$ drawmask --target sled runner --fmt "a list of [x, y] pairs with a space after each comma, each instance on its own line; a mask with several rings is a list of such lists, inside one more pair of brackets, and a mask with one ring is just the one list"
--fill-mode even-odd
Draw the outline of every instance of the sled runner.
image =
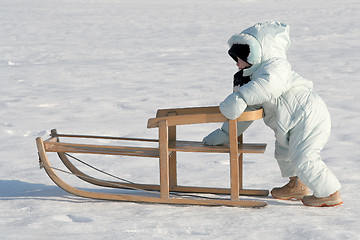
[[[158, 109], [156, 117], [148, 120], [147, 128], [158, 128], [159, 139], [130, 138], [65, 134], [59, 134], [55, 129], [51, 131], [51, 137], [44, 141], [39, 136], [36, 140], [40, 164], [54, 183], [71, 194], [87, 198], [123, 201], [157, 203], [189, 205], [231, 206], [252, 207], [261, 207], [266, 206], [266, 201], [240, 200], [238, 195], [261, 196], [268, 196], [268, 190], [252, 190], [243, 188], [242, 160], [245, 153], [264, 153], [267, 144], [255, 143], [251, 144], [243, 142], [243, 136], [237, 137], [237, 121], [249, 121], [263, 118], [263, 110], [244, 112], [237, 120], [227, 120], [220, 112], [218, 107], [197, 107], [193, 108]], [[118, 177], [119, 181], [110, 181], [93, 177], [83, 172], [71, 162], [70, 158], [77, 159], [69, 153], [116, 155], [121, 155], [148, 158], [159, 158], [160, 185], [134, 183]], [[178, 186], [177, 181], [177, 163], [176, 152], [228, 153], [230, 157], [230, 188], [222, 188], [187, 186]], [[229, 136], [230, 144], [226, 146], [205, 146], [201, 142], [189, 141], [179, 141], [176, 137], [176, 126], [192, 124], [222, 122], [229, 121]], [[76, 188], [65, 182], [56, 172], [62, 170], [51, 166], [47, 155], [50, 152], [56, 153], [69, 172], [84, 181], [102, 187], [151, 191], [151, 194], [137, 194], [120, 193], [100, 192], [96, 190], [92, 191]], [[90, 140], [117, 141], [127, 144], [117, 145], [89, 144], [59, 141], [65, 139], [80, 141]], [[199, 196], [185, 195], [178, 193], [228, 194], [231, 198], [203, 198]], [[155, 143], [157, 147], [139, 147], [139, 143]], [[137, 143], [130, 147], [128, 143]]]

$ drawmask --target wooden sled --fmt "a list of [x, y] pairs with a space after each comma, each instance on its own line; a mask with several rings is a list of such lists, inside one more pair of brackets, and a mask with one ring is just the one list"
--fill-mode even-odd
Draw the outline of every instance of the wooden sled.
[[[220, 112], [218, 107], [199, 107], [194, 108], [163, 109], [157, 111], [156, 117], [148, 120], [148, 128], [159, 128], [159, 139], [130, 138], [99, 136], [59, 134], [55, 129], [51, 131], [51, 137], [44, 141], [39, 136], [36, 140], [40, 164], [49, 176], [59, 187], [72, 194], [87, 198], [122, 201], [156, 203], [191, 205], [227, 206], [254, 207], [262, 207], [267, 205], [266, 201], [240, 200], [238, 195], [261, 196], [268, 196], [268, 190], [259, 190], [243, 189], [242, 170], [243, 153], [264, 153], [267, 144], [252, 144], [244, 143], [242, 135], [237, 138], [237, 121], [251, 121], [263, 118], [263, 110], [244, 112], [237, 120], [227, 120]], [[69, 153], [120, 155], [155, 158], [159, 158], [160, 176], [160, 185], [142, 184], [122, 181], [118, 182], [99, 179], [88, 175], [78, 169], [68, 158]], [[176, 152], [228, 153], [230, 157], [230, 188], [222, 188], [183, 186], [177, 184]], [[176, 140], [176, 125], [222, 122], [229, 121], [229, 146], [205, 146], [200, 142]], [[47, 152], [56, 152], [60, 159], [70, 172], [86, 182], [103, 187], [130, 189], [159, 192], [158, 196], [147, 196], [131, 194], [111, 193], [83, 190], [72, 186], [62, 180], [51, 165], [47, 156]], [[156, 142], [159, 147], [119, 146], [60, 142], [60, 138], [79, 139], [104, 139], [129, 142]], [[230, 199], [219, 198], [213, 199], [202, 199], [195, 197], [191, 198], [173, 195], [172, 192], [191, 193], [230, 194]]]

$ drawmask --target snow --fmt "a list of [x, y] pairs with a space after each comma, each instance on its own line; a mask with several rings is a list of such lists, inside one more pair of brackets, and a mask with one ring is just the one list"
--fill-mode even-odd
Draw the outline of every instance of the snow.
[[[358, 157], [360, 106], [357, 102], [360, 91], [358, 80], [360, 39], [359, 16], [360, 2], [356, 0], [285, 1], [249, 0], [148, 1], [144, 0], [67, 0], [39, 1], [14, 0], [0, 2], [0, 68], [1, 76], [0, 99], [0, 233], [1, 239], [181, 239], [360, 239], [359, 220], [360, 212], [356, 202], [360, 197], [358, 184], [360, 179]], [[333, 126], [330, 139], [322, 153], [323, 159], [342, 184], [343, 205], [333, 208], [311, 208], [303, 206], [300, 201], [282, 201], [271, 198], [241, 198], [266, 200], [269, 204], [266, 208], [254, 209], [220, 207], [180, 206], [100, 201], [75, 197], [58, 188], [39, 167], [35, 139], [38, 135], [46, 139], [51, 128], [57, 128], [60, 133], [67, 133], [157, 138], [157, 130], [146, 128], [147, 119], [154, 116], [157, 108], [166, 108], [217, 105], [231, 92], [232, 76], [236, 70], [233, 60], [227, 56], [227, 41], [230, 36], [258, 22], [279, 20], [290, 25], [292, 45], [287, 55], [294, 70], [314, 82], [315, 89], [325, 100], [331, 113]], [[271, 189], [288, 181], [281, 177], [274, 155], [274, 135], [261, 121], [257, 121], [245, 134], [245, 141], [269, 143], [265, 154], [245, 155], [245, 188]], [[179, 154], [179, 184], [228, 187], [228, 155], [187, 154]], [[151, 159], [117, 158], [100, 156], [91, 160], [93, 164], [116, 175], [135, 181], [149, 183], [158, 181], [157, 162]], [[179, 139], [199, 140], [219, 124], [204, 124], [179, 128]], [[53, 155], [50, 160], [56, 165], [57, 158]], [[77, 183], [71, 176], [65, 176], [72, 182]], [[92, 186], [80, 185], [86, 189]]]

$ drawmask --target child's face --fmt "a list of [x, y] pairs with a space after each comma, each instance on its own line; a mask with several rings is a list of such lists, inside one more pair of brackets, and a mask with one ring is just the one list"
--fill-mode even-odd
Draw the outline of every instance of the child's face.
[[239, 58], [237, 58], [238, 61], [236, 65], [238, 66], [239, 70], [241, 70], [249, 67], [252, 66], [248, 63]]

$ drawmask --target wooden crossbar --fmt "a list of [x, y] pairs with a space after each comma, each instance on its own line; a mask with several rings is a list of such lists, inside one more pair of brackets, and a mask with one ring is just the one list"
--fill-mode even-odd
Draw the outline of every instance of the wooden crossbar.
[[85, 135], [73, 134], [58, 134], [53, 128], [51, 135], [53, 137], [62, 137], [73, 138], [98, 139], [117, 140], [129, 141], [148, 142], [159, 142], [159, 140], [157, 139], [136, 138], [122, 137], [104, 136]]
[[158, 109], [156, 114], [156, 118], [169, 116], [169, 113], [176, 113], [171, 115], [185, 115], [204, 114], [219, 114], [221, 113], [218, 106], [210, 106], [208, 107], [198, 107], [182, 108], [162, 109]]
[[[230, 151], [229, 146], [227, 145], [213, 146], [207, 146], [202, 143], [203, 142], [189, 141], [169, 141], [169, 150], [173, 151], [192, 152], [216, 153], [229, 153]], [[266, 144], [256, 143], [241, 143], [239, 144], [238, 145], [238, 152], [241, 153], [264, 153], [264, 152], [266, 148]]]
[[[219, 107], [204, 107], [202, 108], [178, 109], [173, 109], [159, 110], [157, 114], [160, 117], [152, 118], [148, 119], [148, 128], [154, 128], [159, 126], [159, 122], [166, 120], [169, 127], [170, 126], [206, 123], [225, 122], [229, 120], [222, 115], [218, 108]], [[239, 121], [251, 121], [261, 119], [263, 116], [263, 111], [261, 108], [260, 110], [244, 112], [240, 117], [235, 120]], [[163, 116], [167, 113], [174, 113], [167, 116]]]
[[[126, 146], [113, 146], [103, 145], [81, 144], [70, 143], [60, 142], [54, 142], [54, 138], [47, 139], [49, 140], [44, 141], [44, 145], [47, 152], [60, 152], [83, 153], [96, 154], [119, 155], [135, 156], [144, 157], [150, 157], [159, 158], [159, 148], [138, 147]], [[216, 153], [230, 153], [229, 146], [225, 145], [219, 146], [205, 146], [202, 142], [192, 141], [169, 141], [169, 151], [193, 152]], [[266, 144], [256, 143], [238, 143], [238, 149], [239, 153], [264, 153], [266, 148]], [[86, 138], [90, 138], [89, 134]]]
[[50, 142], [44, 141], [44, 147], [47, 152], [59, 152], [82, 153], [94, 154], [117, 155], [122, 155], [142, 157], [150, 157], [159, 158], [159, 152], [157, 148], [130, 147], [128, 146], [113, 146], [101, 145], [79, 144], [70, 143], [56, 142]]

